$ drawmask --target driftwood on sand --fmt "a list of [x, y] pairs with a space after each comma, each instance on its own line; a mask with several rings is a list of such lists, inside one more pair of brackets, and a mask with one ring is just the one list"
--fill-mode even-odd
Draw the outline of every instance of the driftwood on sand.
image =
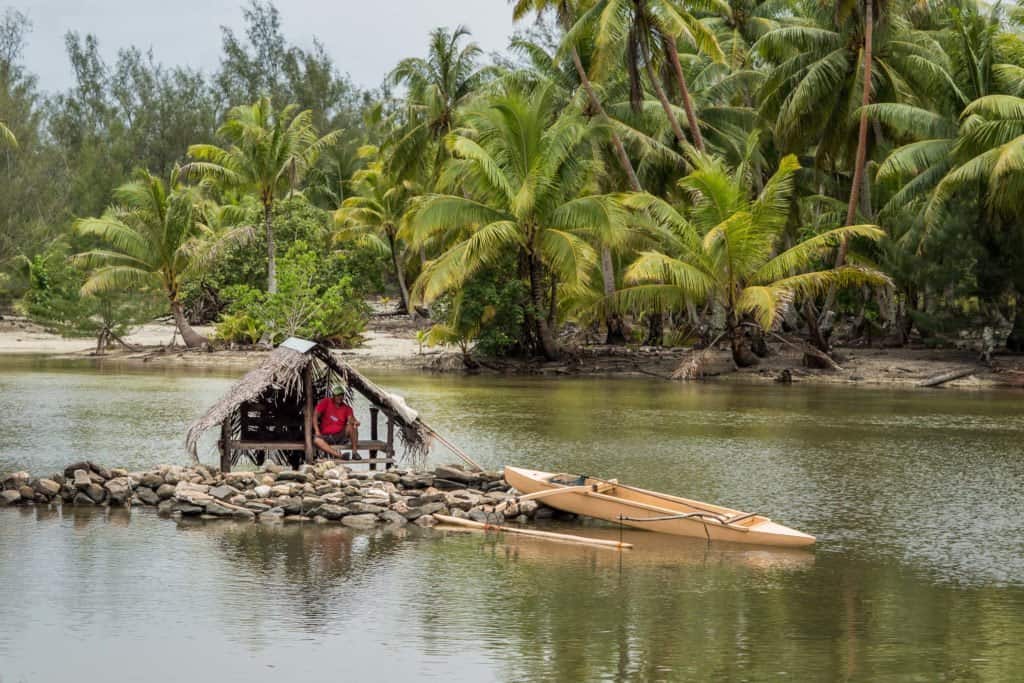
[[933, 376], [926, 379], [919, 383], [917, 387], [937, 387], [954, 380], [962, 378], [975, 374], [976, 368], [960, 368]]

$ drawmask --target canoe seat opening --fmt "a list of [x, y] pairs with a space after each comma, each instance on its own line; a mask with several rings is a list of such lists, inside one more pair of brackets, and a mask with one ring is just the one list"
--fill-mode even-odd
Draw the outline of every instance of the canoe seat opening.
[[723, 523], [728, 524], [735, 524], [752, 518], [758, 516], [758, 513], [750, 512], [752, 513], [745, 513], [726, 518]]
[[551, 483], [569, 486], [581, 486], [586, 484], [587, 477], [584, 475], [556, 474], [547, 479]]

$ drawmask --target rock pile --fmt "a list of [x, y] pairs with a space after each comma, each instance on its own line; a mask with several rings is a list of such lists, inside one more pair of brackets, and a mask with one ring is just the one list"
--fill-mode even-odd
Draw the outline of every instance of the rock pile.
[[222, 473], [201, 465], [188, 467], [163, 465], [145, 472], [130, 472], [85, 461], [72, 464], [49, 478], [34, 478], [24, 471], [4, 476], [0, 490], [0, 505], [152, 506], [162, 515], [225, 518], [260, 522], [310, 520], [323, 523], [336, 522], [354, 528], [369, 528], [380, 524], [434, 526], [436, 513], [497, 524], [510, 520], [520, 521], [551, 516], [552, 510], [533, 501], [516, 502], [513, 492], [499, 473], [469, 472], [456, 465], [439, 467], [429, 472], [396, 469], [380, 472], [355, 472], [341, 463], [328, 461], [302, 467], [296, 472], [270, 463], [259, 471]]

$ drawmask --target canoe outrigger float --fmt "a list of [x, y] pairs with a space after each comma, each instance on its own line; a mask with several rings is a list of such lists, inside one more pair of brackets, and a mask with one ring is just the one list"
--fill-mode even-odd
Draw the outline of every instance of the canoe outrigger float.
[[552, 473], [515, 467], [506, 466], [504, 471], [505, 481], [523, 494], [518, 500], [537, 500], [557, 509], [651, 531], [681, 536], [699, 537], [709, 540], [776, 546], [806, 546], [815, 543], [815, 537], [776, 523], [764, 516], [624, 485], [615, 480], [605, 480], [594, 477]]

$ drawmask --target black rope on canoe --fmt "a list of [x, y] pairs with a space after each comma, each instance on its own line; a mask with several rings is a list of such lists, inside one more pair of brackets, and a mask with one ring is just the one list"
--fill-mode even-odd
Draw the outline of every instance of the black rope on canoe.
[[727, 524], [727, 518], [714, 513], [702, 512], [693, 512], [689, 513], [682, 513], [674, 515], [657, 516], [649, 517], [632, 517], [620, 515], [620, 520], [631, 521], [640, 521], [644, 522], [665, 521], [693, 518], [704, 518], [709, 517], [722, 524]]
[[619, 515], [620, 533], [621, 538], [621, 526], [623, 521], [647, 522], [667, 521], [683, 519], [696, 519], [702, 523], [709, 544], [711, 540], [707, 525], [706, 518], [710, 518], [722, 525], [728, 527], [733, 526], [736, 522], [744, 520], [757, 515], [757, 513], [748, 513], [730, 518], [724, 517], [715, 513], [703, 512], [691, 512], [672, 515], [645, 517], [634, 517]]

